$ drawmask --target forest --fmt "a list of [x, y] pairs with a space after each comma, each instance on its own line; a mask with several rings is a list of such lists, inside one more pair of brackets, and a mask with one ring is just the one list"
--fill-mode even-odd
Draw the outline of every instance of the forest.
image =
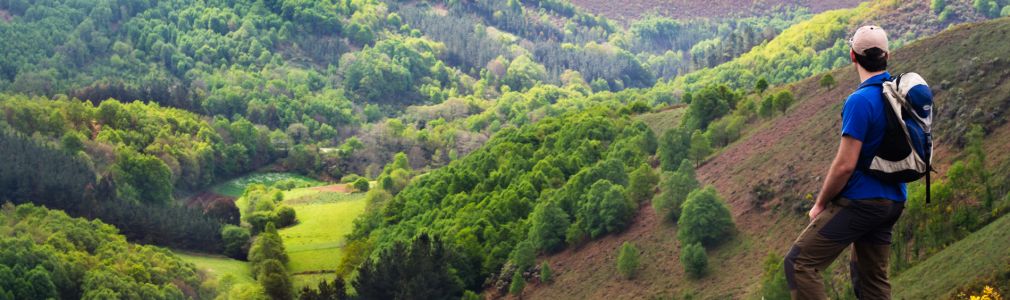
[[[850, 67], [847, 39], [857, 24], [876, 23], [888, 28], [894, 50], [957, 27], [1010, 15], [1008, 0], [937, 0], [922, 2], [869, 1], [853, 7], [814, 13], [811, 7], [779, 0], [758, 11], [728, 16], [683, 18], [650, 13], [617, 22], [566, 0], [448, 1], [336, 0], [98, 0], [0, 0], [0, 221], [1, 242], [0, 299], [317, 299], [496, 298], [548, 289], [565, 272], [550, 260], [593, 248], [633, 231], [647, 215], [672, 232], [669, 244], [679, 250], [671, 257], [689, 285], [731, 269], [715, 260], [740, 243], [754, 243], [740, 219], [751, 217], [737, 209], [741, 197], [752, 197], [757, 208], [780, 199], [795, 209], [809, 204], [767, 182], [748, 187], [751, 195], [732, 194], [700, 169], [727, 150], [790, 115], [811, 95], [803, 80], [818, 80], [817, 91], [831, 91], [849, 84], [833, 70]], [[937, 134], [955, 141], [957, 154], [930, 189], [935, 199], [973, 203], [960, 208], [916, 207], [897, 228], [893, 272], [904, 272], [1000, 218], [1007, 200], [1001, 156], [987, 157], [988, 142], [1002, 124], [997, 117], [958, 109], [956, 113], [972, 120]], [[301, 262], [291, 241], [319, 216], [303, 214], [308, 204], [341, 202], [361, 198], [365, 210], [341, 220], [350, 234], [330, 242], [339, 250], [311, 274], [294, 270]], [[611, 248], [620, 280], [646, 280], [654, 249], [646, 243], [624, 241]], [[216, 276], [174, 254], [221, 258], [249, 269], [244, 276]], [[243, 177], [279, 171], [312, 179], [242, 184], [233, 196], [218, 191], [221, 186]], [[776, 257], [769, 256], [754, 290], [776, 300]], [[971, 58], [971, 65], [1006, 65], [998, 57]], [[962, 104], [980, 90], [961, 88], [955, 103]], [[925, 187], [912, 184], [909, 197], [923, 195]], [[315, 194], [335, 185], [341, 194]], [[785, 210], [774, 217], [793, 221]], [[987, 102], [994, 112], [1006, 107]], [[703, 298], [723, 295], [701, 292]]]

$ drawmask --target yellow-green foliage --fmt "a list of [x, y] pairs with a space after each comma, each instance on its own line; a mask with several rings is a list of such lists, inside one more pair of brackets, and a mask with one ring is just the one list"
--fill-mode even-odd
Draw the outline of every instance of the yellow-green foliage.
[[756, 47], [732, 61], [714, 68], [704, 69], [678, 78], [673, 83], [691, 90], [715, 83], [726, 82], [735, 82], [746, 85], [757, 81], [759, 76], [766, 75], [770, 83], [779, 83], [807, 77], [817, 72], [827, 70], [831, 66], [810, 66], [817, 53], [833, 46], [836, 39], [844, 35], [853, 17], [857, 16], [859, 11], [866, 8], [865, 4], [858, 8], [837, 10], [822, 13], [788, 28], [778, 36], [767, 43]]

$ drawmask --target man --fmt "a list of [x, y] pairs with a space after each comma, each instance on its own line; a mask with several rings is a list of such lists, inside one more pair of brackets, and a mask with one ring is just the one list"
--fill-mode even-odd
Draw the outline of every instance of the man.
[[850, 56], [861, 80], [860, 86], [845, 101], [842, 114], [842, 136], [838, 151], [829, 170], [815, 204], [809, 212], [811, 222], [795, 241], [784, 261], [785, 274], [794, 299], [827, 299], [820, 272], [830, 265], [845, 248], [853, 245], [850, 267], [855, 295], [861, 299], [890, 299], [890, 289], [887, 274], [892, 228], [901, 214], [907, 195], [905, 185], [886, 183], [864, 172], [884, 137], [886, 118], [881, 84], [892, 77], [886, 70], [889, 51], [886, 33], [880, 27], [866, 26], [858, 29], [850, 41]]

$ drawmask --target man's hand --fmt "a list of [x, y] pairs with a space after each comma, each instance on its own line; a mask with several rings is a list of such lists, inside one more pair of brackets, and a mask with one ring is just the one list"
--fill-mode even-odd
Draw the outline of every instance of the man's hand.
[[817, 215], [818, 215], [825, 209], [824, 205], [817, 203], [811, 209], [808, 214], [811, 220], [815, 219]]

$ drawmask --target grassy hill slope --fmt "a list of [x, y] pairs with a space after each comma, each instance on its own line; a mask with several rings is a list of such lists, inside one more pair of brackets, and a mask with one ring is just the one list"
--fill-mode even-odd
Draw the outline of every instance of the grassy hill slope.
[[[815, 194], [837, 146], [840, 121], [838, 117], [845, 97], [859, 84], [855, 72], [847, 67], [830, 72], [839, 81], [835, 89], [820, 88], [817, 75], [787, 87], [795, 92], [799, 102], [784, 115], [753, 128], [743, 139], [731, 145], [705, 163], [698, 171], [699, 181], [715, 186], [730, 206], [739, 231], [735, 240], [709, 252], [712, 274], [700, 280], [687, 280], [678, 259], [679, 245], [675, 240], [675, 226], [658, 222], [651, 209], [643, 208], [629, 230], [594, 242], [578, 251], [567, 251], [548, 258], [557, 274], [555, 283], [527, 291], [526, 296], [548, 299], [569, 298], [639, 298], [679, 296], [686, 291], [705, 298], [750, 298], [758, 291], [764, 257], [769, 253], [783, 254], [807, 221], [802, 209], [792, 210], [809, 194]], [[941, 175], [952, 161], [962, 156], [960, 146], [968, 124], [981, 123], [989, 134], [983, 147], [990, 152], [990, 165], [1003, 170], [1008, 165], [1007, 154], [996, 149], [1006, 149], [1010, 100], [1010, 73], [1007, 69], [1010, 53], [996, 44], [1010, 38], [1010, 19], [1005, 18], [995, 21], [959, 26], [896, 51], [892, 60], [895, 73], [916, 71], [933, 84], [938, 109], [937, 122], [938, 163]], [[623, 241], [635, 242], [643, 252], [640, 276], [632, 281], [620, 279], [615, 268], [616, 250]], [[765, 180], [778, 196], [763, 207], [754, 207], [750, 192], [755, 185]]]
[[925, 299], [942, 295], [945, 299], [957, 295], [956, 289], [978, 283], [982, 277], [994, 275], [1000, 272], [1007, 272], [1007, 267], [1010, 263], [1010, 229], [1010, 215], [1003, 217], [968, 237], [950, 246], [925, 261], [893, 278], [892, 284], [895, 288], [893, 299]]

